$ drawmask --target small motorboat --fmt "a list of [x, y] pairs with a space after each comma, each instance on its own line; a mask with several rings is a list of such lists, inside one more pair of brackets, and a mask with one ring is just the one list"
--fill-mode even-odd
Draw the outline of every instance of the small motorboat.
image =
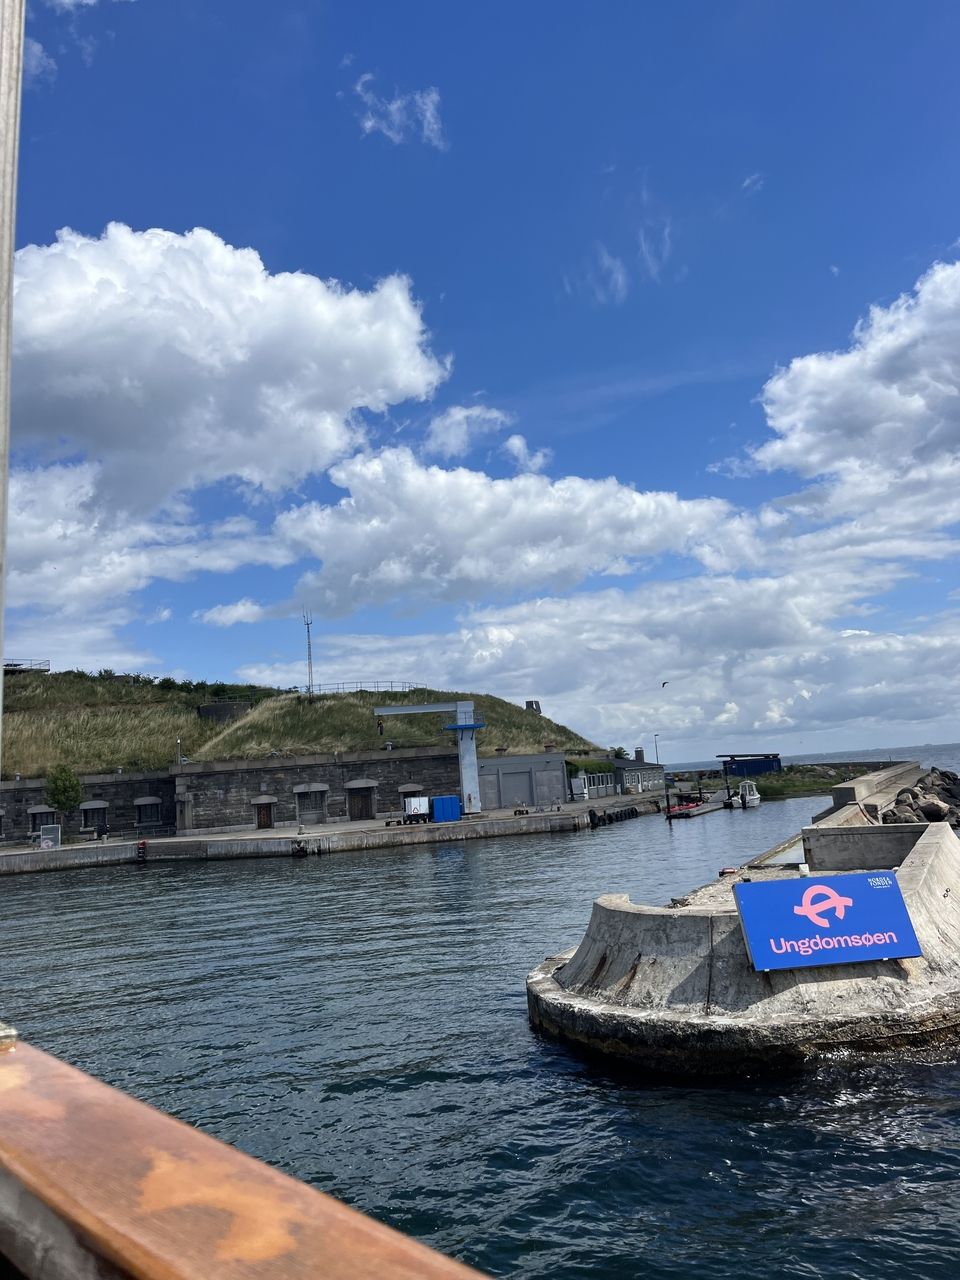
[[761, 798], [755, 784], [750, 780], [746, 780], [740, 783], [738, 794], [739, 802], [742, 809], [754, 808], [760, 806]]

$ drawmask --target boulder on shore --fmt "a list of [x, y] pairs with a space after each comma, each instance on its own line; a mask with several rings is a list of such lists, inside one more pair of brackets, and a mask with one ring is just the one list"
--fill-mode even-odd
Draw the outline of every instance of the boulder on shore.
[[946, 822], [955, 826], [960, 820], [960, 777], [951, 771], [933, 768], [911, 787], [902, 789], [897, 793], [892, 807], [883, 812], [882, 821], [887, 824], [918, 822]]

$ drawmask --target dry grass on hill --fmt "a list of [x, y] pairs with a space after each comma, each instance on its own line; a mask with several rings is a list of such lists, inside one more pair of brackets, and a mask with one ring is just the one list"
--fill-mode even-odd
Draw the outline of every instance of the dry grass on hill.
[[79, 772], [111, 772], [118, 768], [151, 770], [167, 767], [176, 759], [176, 739], [181, 737], [183, 754], [190, 756], [219, 726], [198, 718], [195, 709], [159, 704], [138, 707], [86, 707], [53, 711], [4, 711], [3, 776], [9, 778], [17, 771], [25, 777], [45, 775], [54, 764], [67, 764]]
[[452, 713], [436, 713], [385, 718], [383, 735], [378, 734], [373, 706], [473, 700], [477, 717], [488, 725], [477, 733], [478, 750], [491, 755], [498, 746], [513, 754], [542, 751], [546, 743], [553, 743], [560, 751], [596, 751], [595, 745], [561, 725], [493, 696], [420, 689], [407, 694], [364, 692], [316, 696], [312, 700], [303, 695], [284, 695], [259, 704], [251, 713], [208, 740], [197, 753], [196, 759], [261, 758], [276, 753], [284, 755], [380, 749], [386, 740], [398, 747], [413, 746], [454, 745], [454, 735], [442, 729], [456, 718]]
[[207, 685], [169, 680], [154, 681], [148, 677], [117, 678], [107, 672], [101, 676], [69, 671], [46, 674], [22, 673], [7, 678], [4, 691], [2, 777], [9, 778], [19, 772], [23, 777], [42, 776], [57, 764], [66, 763], [79, 772], [110, 772], [119, 767], [148, 770], [167, 767], [176, 759], [176, 738], [181, 738], [183, 754], [189, 756], [220, 729], [220, 724], [198, 718], [196, 707], [223, 692], [256, 698], [275, 692], [244, 686]]
[[[212, 686], [143, 679], [129, 681], [69, 672], [46, 675], [18, 675], [8, 680], [3, 730], [3, 778], [43, 776], [56, 764], [65, 763], [80, 772], [165, 768], [175, 760], [178, 736], [183, 755], [194, 761], [379, 750], [389, 739], [396, 747], [454, 745], [454, 735], [442, 729], [455, 718], [452, 712], [385, 718], [383, 735], [378, 735], [374, 705], [474, 700], [477, 717], [488, 725], [478, 732], [478, 749], [490, 755], [500, 746], [512, 754], [542, 751], [548, 742], [571, 754], [596, 753], [595, 745], [563, 726], [496, 697], [419, 688], [406, 694], [365, 692], [318, 696], [314, 698], [235, 686]], [[198, 718], [196, 707], [222, 691], [261, 699], [250, 712], [228, 725]]]

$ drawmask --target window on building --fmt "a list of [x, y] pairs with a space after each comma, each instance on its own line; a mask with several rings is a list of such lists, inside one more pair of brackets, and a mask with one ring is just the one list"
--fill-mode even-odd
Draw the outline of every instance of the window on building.
[[143, 825], [154, 823], [159, 825], [160, 819], [160, 804], [150, 803], [152, 804], [141, 804], [137, 806], [137, 820], [138, 824]]
[[324, 812], [325, 798], [325, 792], [319, 791], [296, 792], [296, 802], [298, 822], [307, 819], [312, 821], [316, 815]]
[[31, 820], [31, 832], [39, 832], [41, 827], [45, 825], [53, 825], [57, 823], [56, 814], [52, 811], [41, 811], [30, 814]]

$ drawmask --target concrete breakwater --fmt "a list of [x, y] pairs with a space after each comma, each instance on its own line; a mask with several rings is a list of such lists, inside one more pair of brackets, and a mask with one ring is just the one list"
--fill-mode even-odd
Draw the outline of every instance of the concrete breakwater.
[[584, 805], [538, 814], [494, 816], [441, 824], [406, 826], [347, 826], [331, 831], [315, 829], [299, 834], [239, 837], [172, 838], [143, 842], [123, 842], [67, 846], [52, 850], [11, 851], [0, 856], [0, 876], [150, 862], [194, 861], [332, 854], [361, 850], [450, 843], [514, 835], [573, 832], [658, 812], [658, 802], [651, 800], [621, 798], [592, 802], [589, 809]]
[[[913, 783], [922, 771], [912, 767], [836, 788], [835, 805], [820, 822], [743, 868], [664, 907], [637, 906], [622, 894], [607, 894], [597, 900], [580, 946], [548, 959], [527, 977], [529, 1017], [536, 1029], [590, 1051], [634, 1062], [651, 1072], [694, 1077], [724, 1076], [747, 1070], [797, 1065], [825, 1053], [872, 1055], [885, 1050], [960, 1042], [960, 843], [948, 823], [883, 823], [880, 816], [902, 788], [904, 777]], [[873, 960], [841, 968], [823, 966], [765, 971], [753, 968], [731, 890], [736, 881], [791, 880], [803, 875], [882, 870], [896, 876], [923, 953], [918, 958]]]

